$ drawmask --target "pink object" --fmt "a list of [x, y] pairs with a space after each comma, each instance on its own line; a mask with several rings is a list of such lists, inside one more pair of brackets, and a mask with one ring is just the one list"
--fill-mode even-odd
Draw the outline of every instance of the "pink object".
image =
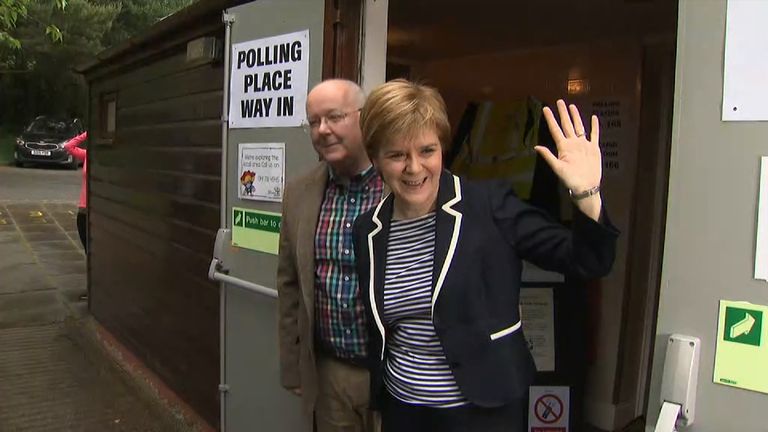
[[82, 173], [82, 183], [80, 197], [78, 206], [81, 208], [86, 208], [87, 204], [87, 150], [79, 147], [78, 146], [87, 139], [87, 132], [83, 132], [82, 134], [78, 135], [65, 143], [62, 147], [75, 158], [84, 162]]

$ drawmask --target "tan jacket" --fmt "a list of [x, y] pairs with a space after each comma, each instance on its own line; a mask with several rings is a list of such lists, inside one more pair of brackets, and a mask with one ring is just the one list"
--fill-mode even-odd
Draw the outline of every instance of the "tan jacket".
[[[302, 388], [304, 408], [309, 415], [313, 412], [318, 392], [318, 384], [315, 351], [314, 353], [315, 251], [314, 244], [317, 225], [328, 178], [328, 165], [321, 161], [306, 174], [287, 184], [283, 198], [283, 207], [277, 277], [278, 303], [278, 333], [280, 356], [280, 383], [287, 389]], [[382, 196], [389, 194], [389, 189], [385, 184]]]
[[315, 264], [314, 241], [317, 223], [328, 178], [328, 166], [324, 163], [320, 163], [309, 172], [287, 185], [284, 194], [277, 277], [278, 303], [278, 330], [280, 357], [280, 375], [281, 383], [286, 389], [302, 388], [304, 407], [308, 414], [313, 411], [317, 393], [317, 375], [313, 340], [314, 330], [314, 278]]

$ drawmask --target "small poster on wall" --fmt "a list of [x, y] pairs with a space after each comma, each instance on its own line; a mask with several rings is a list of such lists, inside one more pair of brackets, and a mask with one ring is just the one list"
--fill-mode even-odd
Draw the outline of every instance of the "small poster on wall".
[[570, 387], [564, 386], [531, 386], [529, 389], [529, 414], [528, 416], [529, 432], [569, 432], [570, 407]]
[[232, 45], [232, 62], [230, 78], [229, 128], [288, 127], [299, 127], [306, 117], [305, 110], [309, 71], [309, 30], [243, 42]]
[[239, 148], [238, 178], [239, 184], [238, 195], [239, 199], [278, 202], [282, 201], [284, 186], [285, 154], [285, 143], [240, 143]]
[[555, 343], [554, 320], [554, 300], [552, 288], [521, 288], [520, 293], [520, 310], [524, 334], [538, 371], [555, 371]]
[[768, 92], [768, 87], [763, 84], [768, 73], [768, 58], [765, 54], [768, 44], [768, 34], [765, 30], [765, 24], [768, 19], [768, 1], [736, 1], [727, 1], [726, 32], [724, 42], [722, 116], [722, 121], [768, 121], [768, 108], [765, 103]]
[[768, 157], [761, 157], [760, 182], [760, 186], [757, 209], [758, 213], [757, 218], [758, 218], [756, 238], [756, 244], [754, 278], [761, 280], [768, 281]]

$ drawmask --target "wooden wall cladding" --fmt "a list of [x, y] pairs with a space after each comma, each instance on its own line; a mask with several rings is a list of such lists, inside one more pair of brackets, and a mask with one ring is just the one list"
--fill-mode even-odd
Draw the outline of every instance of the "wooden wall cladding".
[[91, 82], [91, 125], [100, 124], [102, 94], [115, 94], [117, 102], [116, 132], [111, 139], [92, 134], [89, 159], [90, 263], [91, 310], [96, 319], [139, 357], [175, 392], [212, 425], [218, 425], [219, 343], [219, 308], [218, 285], [208, 281], [206, 273], [219, 223], [223, 68], [222, 63], [190, 64], [186, 62], [186, 40], [180, 39], [176, 47], [121, 67], [114, 67]]

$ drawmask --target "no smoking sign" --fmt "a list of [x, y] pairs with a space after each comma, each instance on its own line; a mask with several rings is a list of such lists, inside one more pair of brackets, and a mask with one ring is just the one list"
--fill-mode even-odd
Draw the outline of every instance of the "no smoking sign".
[[569, 387], [563, 386], [550, 387], [530, 386], [530, 393], [529, 418], [529, 432], [568, 432], [569, 405]]

